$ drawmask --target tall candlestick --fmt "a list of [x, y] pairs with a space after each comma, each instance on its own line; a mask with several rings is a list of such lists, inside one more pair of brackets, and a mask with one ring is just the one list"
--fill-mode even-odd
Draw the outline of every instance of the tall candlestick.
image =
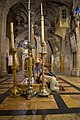
[[41, 43], [42, 49], [42, 53], [41, 51], [42, 59], [42, 87], [38, 95], [40, 96], [44, 96], [44, 97], [49, 95], [50, 94], [46, 91], [45, 86], [45, 82], [44, 69], [44, 54], [45, 56], [44, 48], [44, 44], [45, 46], [44, 41], [44, 18], [43, 14], [42, 3], [41, 4], [41, 33], [42, 45]]
[[41, 5], [41, 35], [42, 43], [44, 43], [44, 18], [43, 13], [42, 2]]
[[26, 96], [28, 100], [31, 99], [35, 94], [36, 96], [36, 92], [33, 91], [32, 82], [32, 52], [31, 39], [31, 21], [30, 16], [31, 18], [30, 13], [30, 0], [29, 0], [28, 5], [28, 36], [29, 48], [28, 52], [29, 56], [29, 77], [28, 81], [29, 79], [28, 84], [28, 88], [26, 92]]
[[11, 46], [13, 50], [14, 48], [14, 33], [13, 26], [13, 22], [10, 23], [11, 36]]

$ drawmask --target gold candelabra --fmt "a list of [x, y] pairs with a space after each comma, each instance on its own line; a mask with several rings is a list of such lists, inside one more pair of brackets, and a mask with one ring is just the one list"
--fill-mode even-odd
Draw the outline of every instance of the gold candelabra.
[[16, 75], [16, 65], [15, 56], [16, 52], [14, 46], [14, 35], [13, 26], [13, 22], [10, 23], [11, 33], [11, 39], [12, 47], [11, 45], [12, 49], [12, 53], [13, 63], [12, 72], [13, 70], [13, 88], [11, 90], [11, 96], [16, 97], [21, 95], [22, 94], [22, 90], [17, 86]]
[[51, 93], [47, 92], [45, 85], [45, 81], [44, 68], [44, 55], [48, 54], [44, 51], [44, 44], [45, 46], [44, 37], [44, 18], [43, 14], [42, 3], [41, 4], [41, 39], [42, 41], [41, 46], [42, 52], [41, 50], [42, 62], [42, 84], [40, 92], [38, 94], [39, 96], [43, 96], [44, 97], [49, 95]]

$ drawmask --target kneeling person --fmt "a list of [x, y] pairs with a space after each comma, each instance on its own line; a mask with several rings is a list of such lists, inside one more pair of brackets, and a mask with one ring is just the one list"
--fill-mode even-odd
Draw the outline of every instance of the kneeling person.
[[[59, 84], [57, 80], [56, 81], [56, 77], [47, 75], [44, 75], [45, 83], [49, 85], [51, 91], [58, 91], [59, 89]], [[41, 74], [40, 80], [42, 81], [42, 76]]]
[[[65, 91], [65, 89], [60, 85], [59, 84], [56, 78], [57, 77], [46, 75], [44, 75], [45, 83], [47, 84], [51, 91], [59, 91], [60, 90]], [[40, 77], [40, 81], [42, 81], [42, 74]]]

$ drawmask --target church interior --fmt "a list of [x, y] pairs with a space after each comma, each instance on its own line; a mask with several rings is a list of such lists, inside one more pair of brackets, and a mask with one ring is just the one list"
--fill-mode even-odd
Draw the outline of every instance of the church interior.
[[[80, 120], [80, 0], [0, 0], [0, 58], [0, 120]], [[53, 89], [53, 77], [57, 83], [55, 83], [55, 86], [59, 85], [57, 90]], [[48, 74], [45, 70], [49, 70]]]

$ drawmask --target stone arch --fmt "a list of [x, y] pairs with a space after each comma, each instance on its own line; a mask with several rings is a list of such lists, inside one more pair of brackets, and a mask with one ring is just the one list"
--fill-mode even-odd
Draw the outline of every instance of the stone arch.
[[8, 0], [3, 4], [7, 4], [6, 5], [9, 9], [15, 4], [21, 0]]

